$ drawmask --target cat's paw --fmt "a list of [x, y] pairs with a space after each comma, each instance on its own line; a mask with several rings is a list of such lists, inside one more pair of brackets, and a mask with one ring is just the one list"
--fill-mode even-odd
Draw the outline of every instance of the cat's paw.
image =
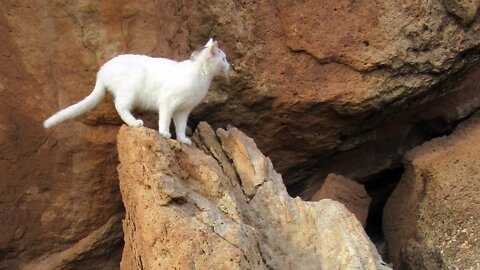
[[131, 126], [134, 127], [140, 127], [144, 125], [142, 124], [144, 124], [142, 120], [135, 120], [132, 124]]
[[191, 140], [187, 137], [183, 138], [177, 138], [178, 141], [185, 144], [190, 145], [192, 144]]
[[171, 133], [167, 131], [159, 131], [159, 132], [164, 138], [169, 139], [171, 138]]

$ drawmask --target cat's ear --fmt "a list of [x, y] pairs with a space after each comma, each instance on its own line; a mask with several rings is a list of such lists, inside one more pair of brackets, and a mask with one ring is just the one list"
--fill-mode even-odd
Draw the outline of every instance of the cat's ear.
[[205, 46], [208, 47], [212, 46], [212, 45], [214, 42], [212, 38], [210, 38], [208, 42], [207, 42]]
[[214, 41], [212, 45], [211, 43], [210, 52], [212, 56], [215, 56], [218, 51], [218, 43], [216, 40], [215, 43]]

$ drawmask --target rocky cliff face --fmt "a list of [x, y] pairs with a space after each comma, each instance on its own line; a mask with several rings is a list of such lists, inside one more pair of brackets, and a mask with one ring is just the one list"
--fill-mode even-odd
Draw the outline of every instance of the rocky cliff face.
[[[218, 38], [233, 67], [230, 86], [220, 80], [213, 86], [204, 104], [193, 113], [190, 124], [195, 127], [200, 120], [208, 121], [215, 128], [232, 124], [253, 138], [261, 151], [271, 158], [291, 194], [310, 199], [320, 188], [327, 174], [335, 173], [365, 184], [379, 178], [384, 170], [399, 167], [404, 153], [415, 146], [448, 132], [479, 108], [479, 68], [480, 21], [476, 15], [480, 2], [467, 0], [423, 1], [338, 1], [319, 5], [317, 1], [196, 1], [192, 2], [139, 0], [75, 1], [6, 1], [0, 3], [0, 165], [3, 176], [0, 180], [0, 268], [13, 269], [34, 264], [70, 268], [80, 265], [90, 265], [91, 269], [116, 268], [121, 254], [121, 227], [114, 221], [122, 217], [123, 208], [118, 187], [116, 137], [121, 123], [109, 99], [87, 115], [47, 131], [42, 128], [41, 122], [54, 112], [81, 99], [92, 90], [97, 69], [109, 58], [120, 53], [137, 53], [183, 59], [212, 36]], [[155, 128], [155, 116], [146, 114], [147, 126]], [[372, 207], [382, 207], [373, 196]]]
[[163, 138], [152, 129], [122, 127], [118, 135], [119, 167], [120, 186], [127, 214], [124, 221], [125, 243], [121, 265], [122, 269], [344, 269], [388, 269], [382, 261], [375, 248], [366, 235], [359, 221], [340, 203], [328, 199], [317, 202], [305, 202], [298, 198], [294, 199], [288, 195], [280, 175], [274, 171], [271, 161], [260, 152], [253, 141], [236, 128], [220, 129], [216, 133], [205, 123], [200, 123], [195, 136], [195, 142], [202, 150]]

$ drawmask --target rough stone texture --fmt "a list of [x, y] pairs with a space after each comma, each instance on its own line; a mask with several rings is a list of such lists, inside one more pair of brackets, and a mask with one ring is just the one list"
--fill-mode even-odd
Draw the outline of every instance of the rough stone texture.
[[125, 245], [121, 265], [122, 269], [366, 269], [385, 269], [375, 248], [366, 235], [357, 219], [341, 204], [328, 199], [318, 202], [306, 202], [288, 195], [280, 175], [275, 172], [271, 163], [257, 148], [254, 142], [236, 128], [220, 129], [216, 133], [205, 123], [200, 123], [195, 136], [195, 142], [203, 150], [162, 138], [154, 129], [122, 127], [118, 135], [119, 167], [120, 185], [126, 212], [124, 223]]
[[409, 107], [390, 117], [388, 121], [384, 121], [375, 130], [369, 131], [366, 135], [369, 139], [364, 143], [348, 151], [340, 151], [326, 158], [320, 158], [324, 162], [319, 165], [316, 173], [307, 180], [289, 187], [294, 190], [299, 190], [303, 197], [310, 198], [320, 187], [323, 180], [329, 173], [334, 172], [362, 183], [367, 181], [378, 172], [388, 168], [401, 167], [402, 156], [400, 154], [432, 138], [440, 136], [452, 130], [458, 122], [467, 118], [478, 109], [480, 102], [480, 65], [476, 65], [457, 78], [450, 80], [435, 90], [449, 89], [449, 91], [432, 100], [420, 101], [421, 105]]
[[[120, 53], [138, 53], [182, 59], [211, 36], [216, 36], [232, 63], [231, 86], [222, 81], [214, 85], [206, 101], [192, 116], [191, 126], [204, 119], [218, 127], [234, 124], [255, 139], [260, 149], [270, 157], [292, 193], [310, 199], [328, 173], [334, 172], [359, 181], [387, 168], [398, 165], [401, 155], [411, 147], [441, 133], [479, 107], [478, 82], [479, 67], [468, 69], [478, 62], [479, 18], [473, 16], [479, 4], [468, 0], [448, 1], [331, 1], [320, 4], [316, 1], [203, 1], [103, 0], [67, 1], [5, 0], [0, 3], [0, 166], [3, 176], [0, 180], [0, 266], [11, 268], [69, 250], [122, 211], [117, 184], [115, 138], [121, 122], [109, 99], [85, 116], [45, 132], [41, 122], [56, 111], [85, 97], [92, 89], [98, 68], [109, 58]], [[120, 254], [119, 246], [98, 247], [108, 253], [103, 258]], [[155, 127], [156, 117], [149, 116], [148, 126]], [[443, 108], [450, 108], [447, 115]]]
[[476, 0], [443, 0], [444, 5], [447, 10], [447, 11], [461, 19], [464, 24], [468, 24], [472, 22], [476, 15], [479, 7], [480, 5], [480, 1]]
[[[320, 6], [317, 1], [273, 1], [258, 3], [253, 9], [249, 1], [234, 5], [228, 1], [211, 3], [220, 8], [210, 11], [220, 19], [231, 13], [228, 23], [213, 27], [212, 31], [224, 40], [233, 60], [235, 70], [231, 87], [215, 87], [206, 104], [197, 110], [194, 119], [207, 120], [215, 126], [235, 125], [254, 138], [261, 150], [271, 157], [292, 192], [309, 199], [329, 172], [333, 171], [357, 180], [371, 175], [397, 164], [412, 139], [409, 135], [418, 131], [417, 116], [401, 118], [412, 110], [427, 117], [421, 121], [435, 121], [420, 110], [429, 111], [430, 107], [421, 107], [427, 102], [431, 103], [448, 92], [453, 94], [452, 85], [445, 81], [450, 76], [478, 61], [478, 45], [480, 41], [480, 22], [476, 20], [465, 26], [447, 12], [441, 1], [343, 1], [323, 2]], [[457, 110], [470, 113], [480, 107], [478, 98], [473, 107], [463, 107], [468, 98], [451, 105]], [[402, 126], [386, 132], [376, 132], [383, 127], [396, 125], [395, 118], [402, 120]], [[382, 158], [365, 158], [365, 154], [357, 149], [364, 147]], [[453, 122], [447, 123], [439, 132], [445, 132]], [[358, 165], [352, 167], [350, 159], [359, 160]], [[402, 135], [395, 139], [387, 133], [398, 133]], [[464, 117], [458, 113], [452, 122]], [[231, 21], [242, 22], [240, 27]], [[466, 74], [470, 79], [476, 76]]]
[[462, 125], [450, 136], [436, 139], [422, 145], [408, 152], [405, 158], [406, 171], [399, 184], [390, 197], [384, 210], [384, 232], [387, 240], [389, 257], [394, 263], [396, 269], [480, 269], [480, 234], [480, 200], [478, 195], [480, 191], [480, 145], [478, 141], [480, 137], [480, 116], [478, 112], [472, 119]]
[[321, 189], [315, 193], [311, 200], [314, 201], [318, 201], [324, 199], [331, 199], [342, 203], [349, 211], [353, 213], [362, 224], [364, 228], [366, 225], [371, 199], [367, 193], [363, 185], [342, 176], [334, 174], [329, 174], [322, 185]]
[[122, 234], [118, 229], [122, 215], [119, 214], [110, 218], [107, 223], [92, 232], [87, 236], [72, 245], [67, 249], [56, 253], [49, 254], [38, 259], [20, 266], [20, 269], [31, 270], [60, 269], [117, 269], [119, 259], [116, 252], [108, 249], [113, 247], [118, 246], [118, 241]]

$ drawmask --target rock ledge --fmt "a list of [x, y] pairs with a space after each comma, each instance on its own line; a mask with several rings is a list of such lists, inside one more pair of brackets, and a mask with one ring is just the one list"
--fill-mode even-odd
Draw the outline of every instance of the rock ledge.
[[207, 123], [201, 123], [193, 136], [196, 147], [183, 145], [173, 140], [165, 140], [154, 129], [121, 127], [118, 137], [120, 187], [126, 211], [123, 225], [125, 236], [125, 246], [121, 263], [121, 269], [387, 269], [357, 219], [341, 204], [331, 200], [322, 200], [318, 202], [306, 202], [288, 195], [281, 177], [273, 168], [271, 161], [260, 152], [252, 140], [236, 128], [220, 129], [215, 133]]

